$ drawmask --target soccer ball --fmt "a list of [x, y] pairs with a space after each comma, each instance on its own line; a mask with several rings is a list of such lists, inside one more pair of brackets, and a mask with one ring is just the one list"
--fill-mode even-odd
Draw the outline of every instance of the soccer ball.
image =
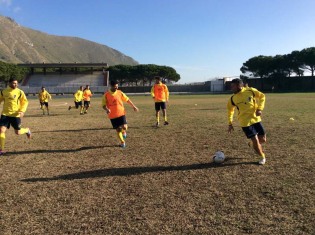
[[223, 163], [225, 159], [225, 156], [223, 152], [221, 151], [217, 151], [213, 157], [213, 161], [218, 164]]

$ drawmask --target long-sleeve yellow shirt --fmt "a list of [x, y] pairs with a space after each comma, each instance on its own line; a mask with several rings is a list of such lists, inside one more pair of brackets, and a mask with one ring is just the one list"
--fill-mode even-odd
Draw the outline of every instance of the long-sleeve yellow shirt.
[[20, 117], [19, 111], [24, 113], [26, 110], [28, 105], [28, 101], [23, 91], [17, 88], [13, 89], [9, 87], [0, 92], [0, 103], [4, 102], [3, 106], [2, 115], [13, 117]]
[[46, 90], [44, 91], [39, 92], [38, 97], [40, 102], [48, 102], [51, 98], [51, 96]]
[[158, 84], [154, 84], [154, 85], [151, 89], [151, 96], [154, 98], [155, 102], [164, 102], [169, 100], [169, 91], [166, 85], [161, 82]]
[[77, 91], [74, 95], [74, 100], [75, 102], [79, 102], [83, 100], [83, 91], [81, 90], [77, 90]]
[[265, 102], [265, 95], [261, 92], [256, 89], [251, 87], [247, 88], [243, 87], [241, 91], [233, 95], [229, 100], [227, 104], [228, 114], [228, 123], [232, 125], [235, 108], [237, 108], [238, 112], [238, 119], [241, 127], [245, 127], [257, 123], [261, 121], [261, 117], [260, 116], [256, 116], [256, 110], [261, 110], [261, 112], [264, 108]]

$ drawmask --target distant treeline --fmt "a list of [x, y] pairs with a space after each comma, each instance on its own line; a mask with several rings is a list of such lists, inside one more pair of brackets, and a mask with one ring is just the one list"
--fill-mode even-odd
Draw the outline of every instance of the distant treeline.
[[111, 66], [106, 70], [109, 71], [110, 80], [117, 80], [121, 86], [125, 84], [131, 86], [135, 86], [147, 84], [151, 85], [153, 80], [155, 76], [161, 76], [164, 82], [168, 83], [172, 82], [176, 82], [180, 80], [180, 76], [174, 68], [166, 66], [162, 66], [151, 64], [142, 64], [140, 65], [119, 65]]
[[240, 70], [243, 74], [240, 76], [245, 79], [252, 77], [266, 78], [279, 77], [290, 77], [293, 75], [300, 77], [304, 75], [305, 72], [309, 72], [313, 78], [314, 77], [315, 63], [315, 47], [311, 47], [298, 51], [293, 51], [289, 54], [272, 56], [264, 56], [262, 55], [251, 58], [243, 64]]

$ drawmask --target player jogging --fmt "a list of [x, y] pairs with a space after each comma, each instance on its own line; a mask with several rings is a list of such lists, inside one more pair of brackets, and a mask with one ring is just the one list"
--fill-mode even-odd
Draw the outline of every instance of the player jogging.
[[0, 92], [0, 104], [3, 100], [4, 104], [0, 120], [0, 155], [4, 154], [5, 142], [5, 138], [6, 138], [5, 134], [6, 130], [10, 128], [11, 125], [14, 129], [16, 134], [19, 135], [26, 134], [28, 139], [32, 138], [31, 137], [31, 132], [29, 128], [21, 128], [21, 118], [23, 117], [28, 105], [28, 101], [26, 97], [24, 92], [18, 88], [18, 83], [16, 79], [12, 78], [9, 81], [9, 87], [8, 87]]
[[166, 103], [168, 102], [169, 98], [169, 92], [167, 86], [161, 82], [161, 77], [157, 76], [155, 76], [155, 83], [153, 87], [151, 89], [151, 95], [153, 98], [155, 102], [156, 120], [156, 127], [160, 126], [159, 125], [160, 115], [160, 111], [162, 108], [162, 111], [164, 119], [164, 125], [168, 125], [166, 109]]
[[120, 90], [118, 90], [118, 82], [116, 81], [111, 81], [110, 86], [111, 84], [111, 88], [103, 95], [102, 102], [102, 106], [105, 111], [106, 111], [114, 129], [116, 129], [117, 135], [120, 142], [119, 146], [123, 148], [126, 147], [125, 138], [126, 140], [127, 134], [127, 128], [128, 128], [125, 114], [126, 114], [123, 102], [127, 102], [129, 104], [133, 107], [134, 111], [138, 111], [138, 109], [126, 95]]
[[92, 95], [92, 93], [90, 89], [89, 85], [86, 85], [86, 87], [83, 92], [84, 108], [84, 114], [87, 114], [87, 110], [88, 110], [90, 106], [90, 102]]
[[[74, 106], [77, 110], [80, 106], [80, 114], [83, 115], [83, 106], [82, 102], [83, 98], [83, 86], [80, 86], [79, 91], [78, 89], [74, 95], [74, 102], [75, 106]], [[68, 109], [69, 110], [73, 107], [71, 106], [69, 106]]]
[[260, 157], [259, 164], [263, 165], [267, 162], [261, 144], [266, 142], [266, 136], [265, 131], [261, 122], [261, 118], [262, 112], [264, 108], [265, 102], [265, 95], [261, 92], [254, 88], [250, 87], [245, 88], [241, 79], [233, 79], [231, 82], [231, 91], [234, 93], [228, 101], [227, 107], [228, 111], [228, 123], [229, 121], [228, 132], [231, 133], [234, 129], [232, 124], [235, 107], [238, 111], [238, 118], [240, 125], [248, 139], [251, 139], [250, 146], [252, 144], [255, 151]]
[[42, 109], [43, 113], [44, 116], [45, 114], [45, 107], [47, 111], [48, 116], [49, 114], [49, 105], [48, 103], [50, 99], [51, 101], [51, 96], [47, 91], [44, 86], [43, 88], [42, 86], [42, 88], [38, 95], [39, 100], [40, 104], [40, 108]]

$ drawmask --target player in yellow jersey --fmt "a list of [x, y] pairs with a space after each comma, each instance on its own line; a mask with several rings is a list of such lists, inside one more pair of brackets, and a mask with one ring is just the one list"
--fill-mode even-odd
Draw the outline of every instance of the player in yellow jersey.
[[90, 106], [90, 102], [92, 95], [92, 93], [90, 89], [89, 85], [86, 85], [86, 87], [83, 92], [84, 109], [84, 114], [87, 114], [87, 110], [88, 110]]
[[49, 106], [48, 101], [52, 99], [51, 96], [45, 88], [46, 87], [42, 87], [42, 88], [38, 95], [39, 100], [40, 104], [40, 108], [42, 109], [43, 113], [44, 116], [45, 114], [45, 107], [47, 111], [48, 116], [49, 114]]
[[114, 129], [116, 129], [117, 135], [119, 139], [120, 143], [120, 147], [124, 148], [126, 145], [125, 140], [127, 136], [127, 128], [128, 128], [125, 114], [126, 114], [123, 102], [127, 102], [129, 104], [133, 107], [134, 111], [138, 111], [138, 109], [132, 102], [122, 91], [118, 90], [118, 82], [116, 81], [111, 81], [110, 86], [111, 84], [110, 90], [109, 90], [103, 95], [102, 102], [102, 106], [105, 111], [106, 111]]
[[11, 125], [14, 129], [17, 135], [26, 134], [28, 139], [32, 138], [31, 137], [31, 132], [29, 128], [21, 128], [21, 119], [23, 117], [28, 105], [28, 101], [26, 97], [24, 92], [18, 88], [18, 81], [13, 78], [9, 80], [9, 87], [8, 87], [0, 92], [0, 104], [3, 100], [3, 108], [0, 120], [0, 156], [6, 152], [4, 151], [5, 145], [5, 141], [6, 135], [5, 137], [6, 130], [10, 128]]
[[69, 106], [68, 109], [69, 110], [72, 108], [74, 108], [78, 109], [80, 106], [80, 114], [83, 115], [83, 86], [80, 86], [79, 91], [78, 89], [74, 95], [74, 102], [75, 106]]
[[261, 144], [266, 142], [266, 136], [264, 128], [261, 122], [261, 118], [262, 112], [264, 108], [265, 102], [265, 95], [261, 92], [254, 88], [250, 87], [243, 87], [243, 83], [241, 79], [233, 79], [231, 83], [231, 90], [234, 94], [229, 100], [227, 105], [228, 113], [228, 123], [229, 121], [228, 132], [230, 133], [234, 130], [232, 122], [235, 109], [235, 107], [238, 111], [238, 118], [240, 125], [248, 139], [251, 139], [253, 147], [256, 152], [260, 157], [259, 164], [263, 166], [266, 162], [265, 155]]
[[169, 97], [169, 92], [167, 86], [161, 82], [161, 77], [157, 76], [155, 76], [155, 83], [153, 87], [151, 89], [151, 95], [153, 98], [155, 102], [156, 120], [156, 127], [160, 126], [159, 125], [160, 115], [160, 111], [162, 108], [162, 111], [164, 119], [164, 125], [168, 125], [169, 124], [167, 119], [166, 106], [167, 101], [168, 103]]

